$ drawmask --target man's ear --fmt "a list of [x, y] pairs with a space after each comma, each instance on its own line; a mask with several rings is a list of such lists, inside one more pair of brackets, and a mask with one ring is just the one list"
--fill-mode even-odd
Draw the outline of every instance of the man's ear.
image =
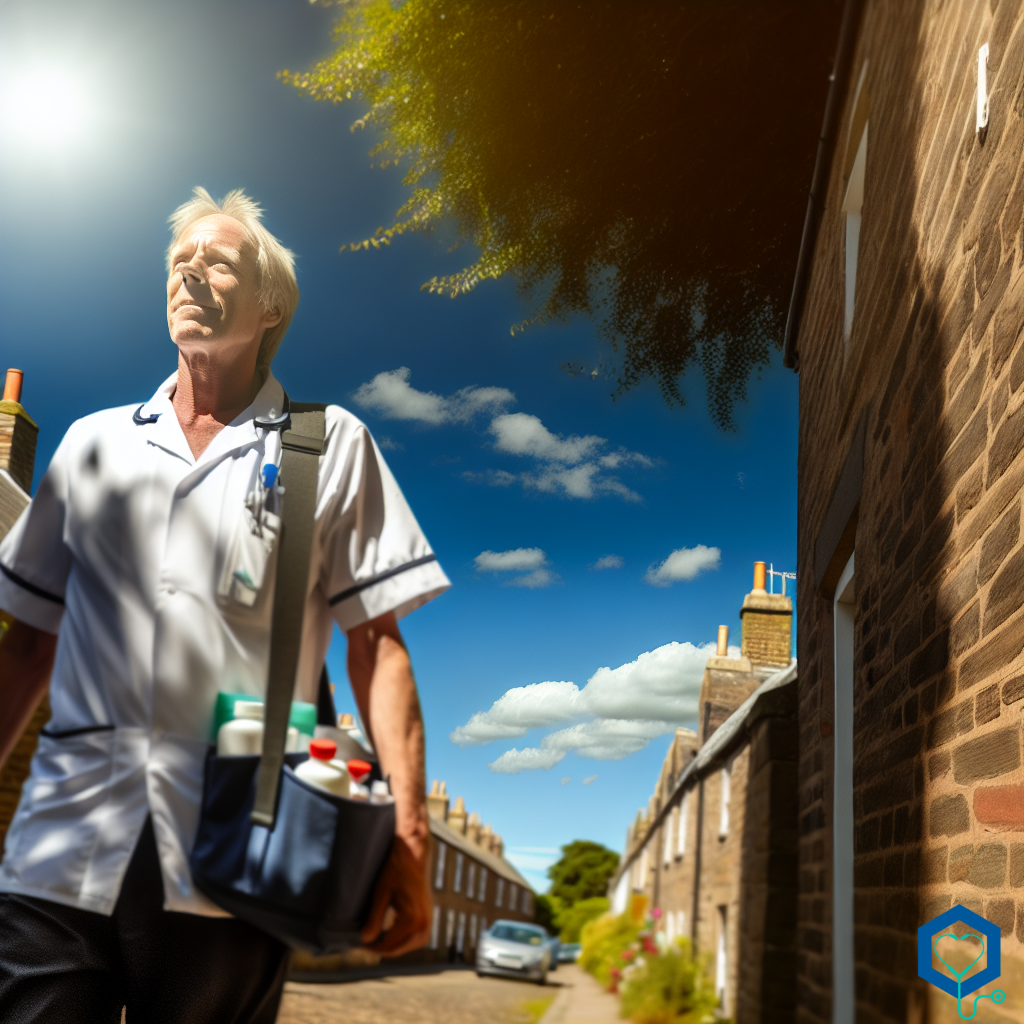
[[262, 321], [264, 328], [269, 329], [275, 326], [281, 322], [283, 318], [283, 311], [278, 307], [275, 307], [265, 312]]

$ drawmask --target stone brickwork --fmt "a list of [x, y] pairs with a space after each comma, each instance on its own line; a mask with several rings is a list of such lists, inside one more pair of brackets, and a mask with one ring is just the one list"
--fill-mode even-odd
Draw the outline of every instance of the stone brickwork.
[[792, 653], [792, 602], [790, 598], [755, 590], [746, 596], [740, 613], [743, 624], [741, 654], [754, 664], [783, 666], [789, 663]]
[[38, 427], [18, 401], [2, 400], [0, 404], [0, 469], [6, 470], [23, 491], [30, 492], [32, 483]]
[[[1024, 263], [1021, 250], [1024, 219], [1024, 11], [1018, 1], [879, 0], [865, 5], [799, 333], [800, 411], [798, 638], [800, 673], [798, 1023], [832, 1020], [831, 903], [834, 668], [832, 599], [839, 571], [855, 549], [854, 650], [855, 977], [858, 1022], [918, 1022], [955, 1020], [953, 1000], [917, 979], [916, 928], [957, 901], [983, 913], [1002, 927], [1003, 979], [1024, 976], [1024, 773], [1021, 766], [1021, 713], [1024, 702], [1024, 553], [1021, 541], [1021, 495], [1024, 484]], [[841, 207], [856, 144], [855, 97], [859, 120], [867, 119], [867, 158], [852, 331], [844, 338], [845, 220]], [[988, 43], [989, 125], [982, 138], [975, 131], [977, 53]], [[1001, 1007], [984, 1004], [990, 1020], [1024, 1019], [1024, 990], [1016, 984]]]

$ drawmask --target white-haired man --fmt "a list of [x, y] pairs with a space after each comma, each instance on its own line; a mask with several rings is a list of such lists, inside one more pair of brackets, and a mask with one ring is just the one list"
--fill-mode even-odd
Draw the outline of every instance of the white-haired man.
[[[70, 1024], [118, 1020], [126, 1003], [129, 1021], [255, 1024], [275, 1020], [287, 957], [281, 944], [221, 911], [192, 887], [188, 859], [198, 819], [203, 769], [217, 690], [262, 696], [266, 681], [272, 599], [266, 593], [240, 598], [222, 585], [230, 544], [265, 465], [280, 461], [280, 436], [255, 422], [281, 415], [284, 393], [268, 368], [299, 299], [291, 254], [263, 227], [257, 205], [237, 191], [218, 204], [198, 188], [192, 200], [174, 212], [168, 262], [167, 319], [178, 357], [177, 370], [145, 404], [94, 413], [69, 428], [29, 507], [0, 546], [0, 606], [16, 620], [0, 644], [0, 761], [6, 758], [49, 682], [52, 714], [39, 743], [0, 865], [0, 1020]], [[396, 840], [374, 897], [363, 940], [392, 956], [425, 942], [431, 909], [425, 869], [428, 836], [424, 797], [423, 729], [413, 676], [396, 620], [443, 591], [449, 584], [368, 431], [353, 415], [328, 405], [296, 698], [312, 702], [335, 620], [347, 634], [350, 683], [396, 800]], [[387, 907], [394, 908], [394, 925], [382, 933]]]

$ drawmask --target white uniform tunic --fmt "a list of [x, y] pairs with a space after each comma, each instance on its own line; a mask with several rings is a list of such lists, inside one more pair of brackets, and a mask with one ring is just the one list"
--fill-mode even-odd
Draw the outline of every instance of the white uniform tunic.
[[[251, 608], [217, 594], [226, 556], [264, 462], [279, 463], [280, 435], [256, 427], [252, 419], [281, 413], [283, 388], [270, 376], [253, 402], [194, 459], [171, 406], [176, 374], [140, 409], [140, 417], [158, 416], [155, 423], [135, 424], [132, 406], [100, 412], [73, 423], [61, 443], [33, 500], [0, 546], [0, 607], [27, 624], [59, 635], [50, 689], [52, 716], [41, 738], [6, 843], [0, 874], [0, 891], [30, 895], [110, 915], [147, 813], [152, 817], [162, 867], [166, 909], [214, 916], [224, 914], [192, 886], [188, 859], [197, 826], [206, 753], [218, 690], [262, 696], [266, 689], [274, 571], [273, 557], [258, 598]], [[389, 611], [401, 617], [444, 591], [450, 585], [365, 425], [339, 406], [328, 406], [296, 699], [314, 702], [334, 620], [345, 631]]]

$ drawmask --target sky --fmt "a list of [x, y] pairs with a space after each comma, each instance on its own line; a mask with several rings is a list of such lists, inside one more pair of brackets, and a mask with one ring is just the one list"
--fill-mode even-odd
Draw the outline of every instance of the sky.
[[[796, 562], [797, 379], [775, 360], [738, 409], [736, 432], [722, 434], [707, 417], [699, 374], [684, 380], [687, 407], [668, 407], [650, 383], [613, 401], [608, 359], [586, 319], [510, 333], [530, 311], [509, 281], [488, 282], [455, 301], [419, 291], [423, 281], [471, 262], [470, 250], [450, 251], [447, 239], [407, 235], [383, 251], [340, 252], [388, 222], [405, 197], [399, 169], [371, 165], [372, 135], [348, 129], [363, 107], [316, 105], [275, 78], [280, 69], [302, 70], [330, 51], [334, 12], [299, 0], [39, 3], [5, 0], [0, 17], [0, 368], [25, 370], [24, 405], [40, 425], [37, 480], [70, 422], [94, 410], [146, 400], [177, 363], [165, 322], [163, 257], [169, 214], [200, 184], [217, 196], [241, 186], [266, 208], [266, 226], [297, 254], [301, 302], [273, 369], [294, 399], [344, 404], [368, 423], [453, 585], [450, 591], [402, 621], [419, 685], [427, 733], [427, 770], [503, 836], [509, 857], [540, 891], [561, 844], [587, 838], [621, 851], [627, 826], [652, 791], [674, 728], [694, 721], [701, 670], [720, 623], [739, 641], [741, 604], [757, 559], [792, 572]], [[340, 711], [355, 709], [344, 683], [344, 637], [337, 633], [327, 659]], [[587, 368], [574, 377], [558, 369], [567, 361]]]

